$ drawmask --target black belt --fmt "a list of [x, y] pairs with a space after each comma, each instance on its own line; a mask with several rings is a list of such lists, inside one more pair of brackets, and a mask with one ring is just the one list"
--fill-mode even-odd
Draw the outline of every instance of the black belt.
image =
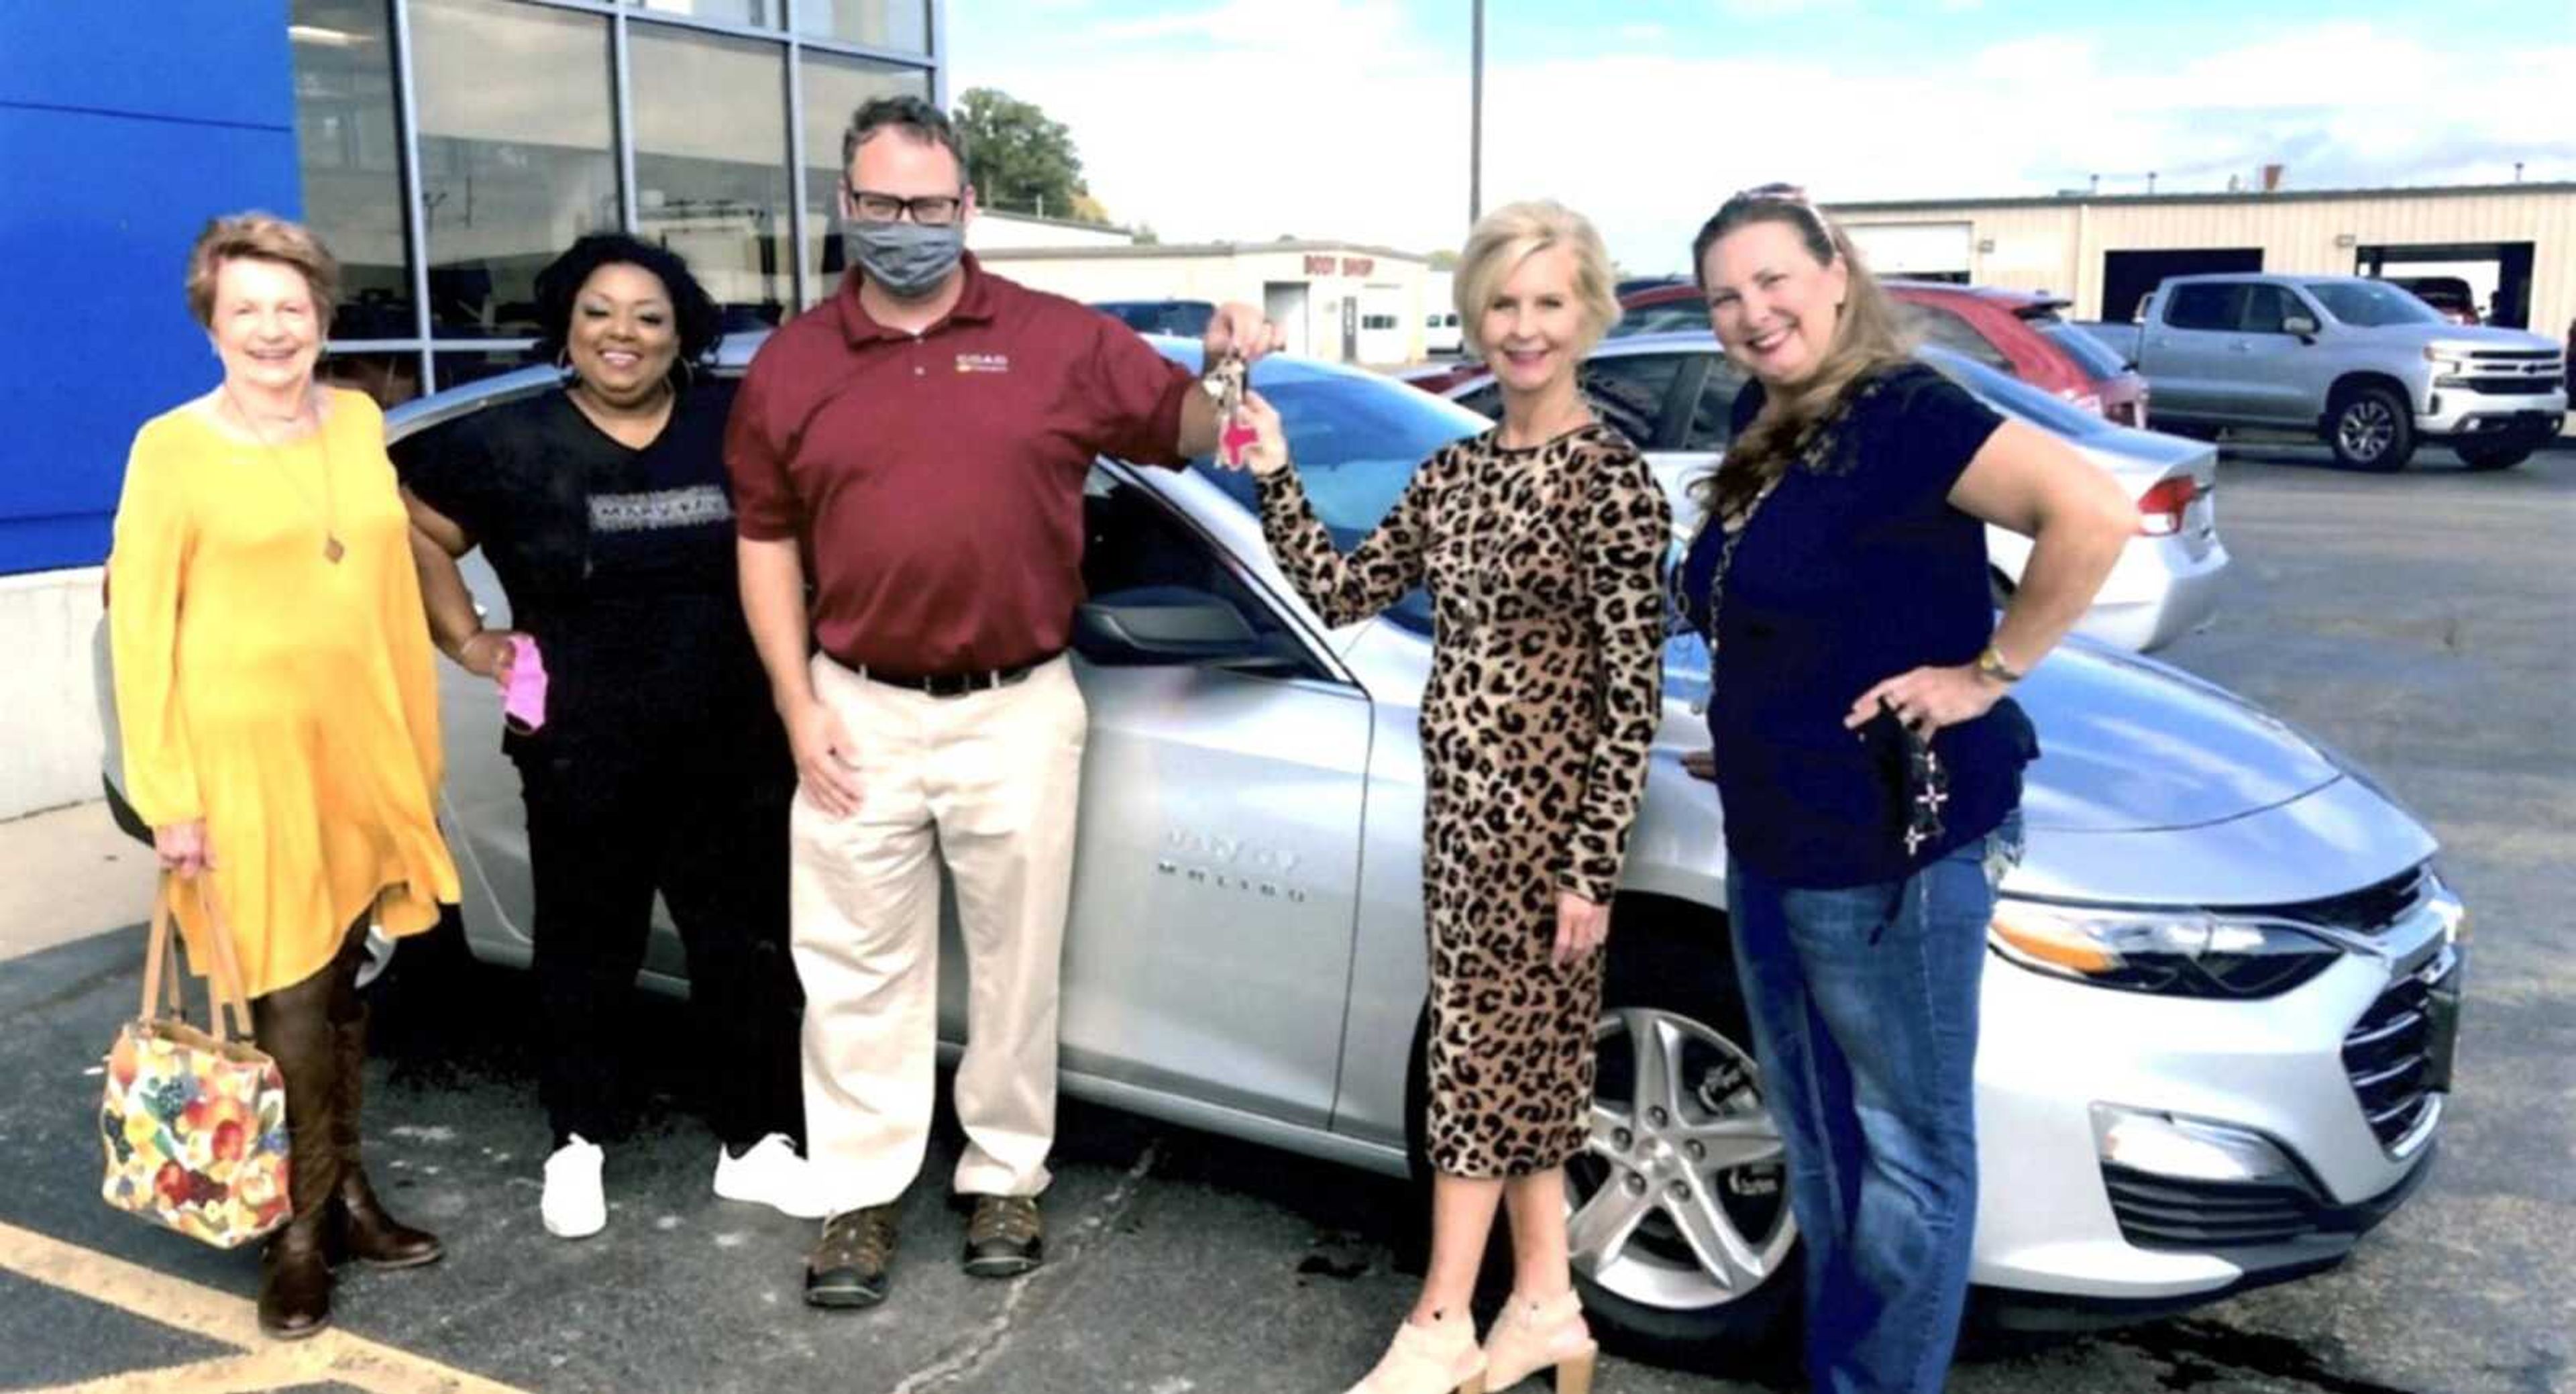
[[952, 698], [1015, 684], [1025, 679], [1050, 658], [1031, 663], [1003, 668], [949, 673], [911, 674], [870, 666], [856, 670], [863, 678], [874, 682], [920, 692], [935, 698]]

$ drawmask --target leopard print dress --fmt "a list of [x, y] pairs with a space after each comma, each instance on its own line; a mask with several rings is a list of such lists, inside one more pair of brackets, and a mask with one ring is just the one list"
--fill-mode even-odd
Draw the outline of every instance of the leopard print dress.
[[1444, 1174], [1488, 1178], [1524, 1175], [1560, 1165], [1583, 1149], [1588, 1127], [1603, 955], [1560, 967], [1551, 963], [1559, 890], [1610, 903], [1660, 717], [1661, 565], [1670, 536], [1670, 510], [1642, 455], [1613, 429], [1594, 423], [1529, 449], [1504, 449], [1493, 432], [1443, 448], [1422, 464], [1386, 518], [1345, 557], [1317, 519], [1292, 467], [1260, 480], [1261, 524], [1284, 573], [1329, 625], [1355, 623], [1427, 584], [1434, 611], [1434, 659], [1419, 711], [1425, 781], [1424, 892], [1430, 967], [1429, 1156]]

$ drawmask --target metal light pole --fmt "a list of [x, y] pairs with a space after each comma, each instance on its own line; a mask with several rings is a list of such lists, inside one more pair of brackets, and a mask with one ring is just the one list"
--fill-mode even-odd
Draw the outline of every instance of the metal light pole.
[[1471, 0], [1473, 19], [1471, 74], [1471, 126], [1469, 214], [1471, 227], [1481, 214], [1481, 130], [1484, 53], [1484, 0]]

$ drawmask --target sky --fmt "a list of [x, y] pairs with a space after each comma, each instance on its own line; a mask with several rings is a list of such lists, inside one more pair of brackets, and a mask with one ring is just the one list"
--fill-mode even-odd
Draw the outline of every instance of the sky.
[[[1593, 218], [1626, 272], [1681, 271], [1692, 232], [1731, 190], [1778, 179], [1804, 184], [1819, 202], [2048, 194], [2098, 184], [2106, 192], [2217, 190], [2279, 162], [2289, 189], [2486, 182], [2576, 180], [2576, 0], [2446, 0], [2398, 5], [2304, 0], [2139, 0], [2103, 7], [2015, 0], [1487, 0], [1483, 204], [1552, 196]], [[1072, 129], [1092, 192], [1121, 224], [1149, 224], [1164, 241], [1342, 239], [1425, 253], [1463, 242], [1468, 205], [1471, 0], [948, 0], [951, 95], [985, 85], [1035, 103]]]

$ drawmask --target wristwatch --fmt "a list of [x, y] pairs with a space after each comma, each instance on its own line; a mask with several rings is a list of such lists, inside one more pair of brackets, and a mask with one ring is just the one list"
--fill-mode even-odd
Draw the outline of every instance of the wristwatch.
[[1990, 643], [1980, 654], [1975, 662], [1975, 669], [1981, 675], [2007, 685], [2015, 684], [2024, 677], [2024, 673], [2012, 667], [1997, 647]]

